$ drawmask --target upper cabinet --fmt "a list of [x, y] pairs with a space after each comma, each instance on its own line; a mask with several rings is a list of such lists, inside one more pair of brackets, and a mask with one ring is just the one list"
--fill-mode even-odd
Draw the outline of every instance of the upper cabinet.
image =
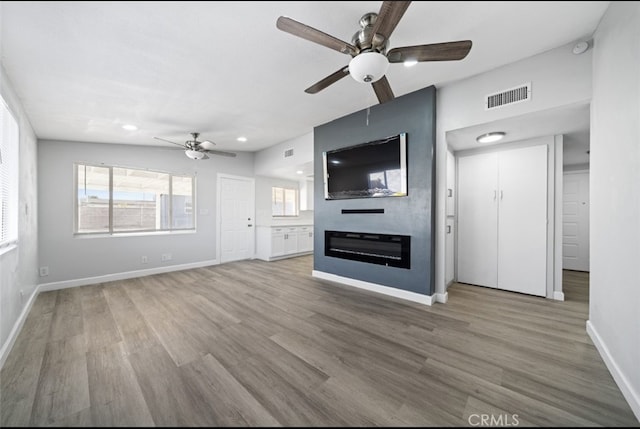
[[311, 179], [301, 179], [299, 187], [300, 211], [309, 211], [314, 209], [314, 181]]

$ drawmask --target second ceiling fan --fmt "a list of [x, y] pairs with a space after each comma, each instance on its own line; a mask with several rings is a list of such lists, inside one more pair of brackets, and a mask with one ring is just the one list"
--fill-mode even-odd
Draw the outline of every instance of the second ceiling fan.
[[278, 29], [337, 51], [352, 56], [350, 63], [306, 89], [307, 94], [316, 94], [349, 74], [358, 82], [371, 83], [379, 102], [383, 103], [394, 99], [394, 95], [389, 83], [385, 76], [389, 63], [394, 63], [461, 60], [466, 57], [473, 43], [469, 40], [401, 47], [387, 51], [389, 38], [410, 4], [410, 1], [384, 1], [378, 13], [371, 12], [363, 15], [360, 21], [361, 28], [354, 35], [350, 44], [328, 34], [284, 16], [279, 17], [276, 24]]
[[201, 141], [198, 140], [200, 133], [191, 132], [192, 140], [187, 140], [183, 144], [162, 138], [158, 137], [153, 137], [155, 139], [167, 142], [181, 147], [185, 151], [185, 155], [190, 158], [195, 160], [204, 159], [209, 159], [208, 154], [217, 155], [228, 157], [236, 157], [235, 153], [217, 150], [214, 150], [215, 143], [209, 140]]

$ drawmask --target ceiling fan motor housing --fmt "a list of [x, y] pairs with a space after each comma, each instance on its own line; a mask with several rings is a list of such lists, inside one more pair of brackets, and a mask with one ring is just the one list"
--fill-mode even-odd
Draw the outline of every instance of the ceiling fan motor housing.
[[379, 53], [386, 54], [388, 39], [385, 39], [381, 34], [372, 34], [373, 28], [378, 16], [378, 14], [374, 12], [369, 12], [361, 17], [359, 22], [362, 28], [355, 33], [352, 38], [352, 43], [358, 50], [358, 54], [362, 52], [374, 51]]

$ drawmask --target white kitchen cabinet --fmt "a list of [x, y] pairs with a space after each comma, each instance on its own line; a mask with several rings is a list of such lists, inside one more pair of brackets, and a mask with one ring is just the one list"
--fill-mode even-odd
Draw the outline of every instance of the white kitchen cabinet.
[[298, 240], [297, 227], [286, 227], [284, 235], [284, 254], [289, 255], [298, 253]]
[[297, 256], [309, 253], [313, 251], [313, 226], [309, 225], [303, 225], [301, 226], [259, 226], [257, 229], [257, 258], [268, 261], [289, 257]]
[[285, 234], [283, 228], [274, 228], [270, 231], [270, 237], [268, 237], [268, 241], [270, 242], [269, 253], [271, 257], [277, 257], [285, 255]]
[[313, 251], [313, 226], [304, 226], [302, 227], [298, 227], [297, 238], [298, 252], [309, 252]]
[[311, 179], [301, 179], [299, 186], [299, 202], [301, 211], [307, 211], [314, 210], [314, 181]]
[[458, 282], [473, 284], [541, 296], [546, 296], [547, 208], [547, 145], [541, 145], [459, 157], [458, 164]]

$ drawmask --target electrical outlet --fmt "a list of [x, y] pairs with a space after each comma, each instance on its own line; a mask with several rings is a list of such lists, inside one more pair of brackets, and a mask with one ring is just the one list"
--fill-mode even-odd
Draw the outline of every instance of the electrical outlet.
[[47, 266], [42, 266], [44, 267], [40, 267], [39, 272], [40, 277], [44, 277], [49, 275], [49, 267]]
[[168, 261], [172, 259], [172, 257], [171, 253], [166, 253], [161, 255], [161, 261]]
[[148, 257], [146, 256], [142, 256], [141, 259], [141, 263], [143, 264], [147, 264], [148, 262]]

